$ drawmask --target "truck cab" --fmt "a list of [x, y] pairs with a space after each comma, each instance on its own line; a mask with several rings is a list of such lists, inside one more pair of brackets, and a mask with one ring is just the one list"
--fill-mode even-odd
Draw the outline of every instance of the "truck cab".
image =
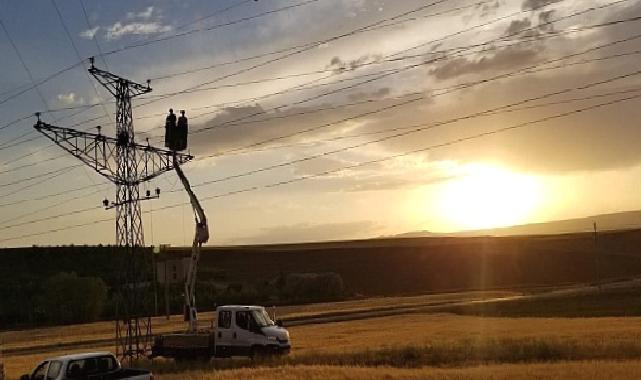
[[56, 357], [42, 361], [30, 374], [25, 374], [20, 377], [21, 380], [83, 380], [90, 379], [113, 380], [153, 380], [154, 378], [150, 371], [139, 369], [128, 369], [122, 368], [120, 363], [113, 354], [106, 352], [101, 352], [97, 353], [77, 354]]
[[272, 321], [264, 307], [256, 306], [229, 305], [216, 308], [216, 322], [212, 331], [200, 331], [196, 333], [170, 334], [156, 336], [152, 350], [152, 357], [161, 357], [183, 360], [203, 359], [207, 360], [213, 357], [226, 358], [237, 356], [244, 356], [251, 357], [289, 353], [291, 346], [289, 332], [283, 327], [281, 323]]
[[288, 353], [291, 348], [289, 332], [278, 323], [273, 322], [263, 306], [242, 306], [232, 305], [217, 307], [216, 341], [217, 356], [254, 356], [258, 354], [277, 354]]

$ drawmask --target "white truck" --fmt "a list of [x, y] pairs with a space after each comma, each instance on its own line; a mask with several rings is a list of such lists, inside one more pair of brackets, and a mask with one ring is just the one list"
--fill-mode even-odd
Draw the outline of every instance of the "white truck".
[[282, 325], [281, 321], [273, 322], [263, 306], [242, 306], [230, 305], [218, 307], [216, 311], [216, 324], [214, 330], [199, 332], [190, 332], [183, 334], [172, 334], [156, 336], [152, 348], [152, 357], [159, 356], [181, 360], [194, 359], [208, 360], [213, 357], [220, 358], [228, 358], [234, 356], [247, 356], [253, 358], [260, 356], [288, 354], [291, 348], [289, 332]]
[[147, 370], [122, 368], [120, 363], [113, 354], [105, 352], [81, 354], [62, 356], [49, 359], [42, 362], [35, 368], [31, 374], [21, 375], [20, 380], [131, 380], [154, 380], [153, 374]]

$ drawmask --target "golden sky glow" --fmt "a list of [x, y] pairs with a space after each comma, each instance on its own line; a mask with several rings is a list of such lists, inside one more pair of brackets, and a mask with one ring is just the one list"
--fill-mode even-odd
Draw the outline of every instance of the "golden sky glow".
[[[97, 66], [142, 83], [150, 77], [154, 93], [133, 100], [136, 142], [162, 146], [165, 114], [169, 108], [186, 110], [190, 123], [189, 152], [199, 159], [183, 166], [209, 217], [213, 245], [356, 239], [412, 233], [445, 233], [578, 218], [581, 229], [591, 229], [595, 216], [641, 209], [641, 134], [637, 125], [641, 115], [641, 90], [639, 22], [629, 16], [641, 14], [641, 0], [537, 0], [489, 1], [484, 6], [465, 0], [428, 3], [420, 0], [387, 1], [327, 0], [312, 2], [280, 0], [243, 3], [222, 15], [205, 19], [226, 1], [154, 2], [153, 6], [120, 0], [87, 2], [91, 28], [77, 6], [59, 4], [73, 40], [83, 59], [95, 54], [97, 42], [107, 57]], [[33, 130], [34, 112], [48, 110], [42, 120], [58, 126], [93, 131], [100, 124], [105, 135], [115, 136], [113, 96], [88, 76], [53, 9], [34, 0], [4, 2], [3, 18], [8, 34], [0, 30], [4, 76], [0, 77], [0, 109], [5, 110], [0, 130], [0, 246], [115, 243], [114, 211], [99, 208], [104, 198], [114, 200], [115, 189], [107, 180]], [[141, 204], [146, 244], [189, 244], [193, 230], [189, 201], [174, 173], [167, 173], [142, 186], [140, 191], [161, 189], [161, 198]], [[632, 215], [619, 224], [599, 222], [599, 228], [620, 228], [640, 225]], [[35, 90], [22, 61], [37, 80], [52, 77]], [[297, 2], [306, 5], [269, 12]]]
[[456, 229], [463, 230], [491, 228], [526, 223], [534, 211], [541, 205], [543, 198], [543, 185], [537, 178], [531, 175], [516, 173], [502, 167], [484, 164], [467, 164], [462, 169], [464, 174], [460, 177], [449, 181], [440, 190], [437, 195], [437, 203], [438, 211], [446, 224], [450, 225]]

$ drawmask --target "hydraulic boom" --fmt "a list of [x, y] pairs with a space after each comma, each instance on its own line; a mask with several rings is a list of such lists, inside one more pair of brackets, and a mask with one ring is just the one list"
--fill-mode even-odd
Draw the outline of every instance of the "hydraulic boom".
[[186, 319], [189, 323], [188, 332], [193, 333], [197, 332], [197, 312], [195, 300], [197, 269], [202, 245], [208, 241], [209, 237], [209, 231], [206, 216], [202, 207], [196, 196], [192, 190], [189, 182], [181, 168], [176, 154], [173, 157], [175, 169], [183, 185], [189, 196], [194, 213], [196, 226], [194, 240], [193, 240], [191, 256], [186, 279], [184, 292], [185, 300], [185, 315]]

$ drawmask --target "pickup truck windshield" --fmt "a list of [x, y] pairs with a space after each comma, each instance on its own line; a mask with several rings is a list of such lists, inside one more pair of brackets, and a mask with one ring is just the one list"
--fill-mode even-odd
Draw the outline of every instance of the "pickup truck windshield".
[[68, 364], [66, 376], [70, 379], [76, 379], [85, 378], [90, 375], [100, 374], [110, 372], [118, 369], [118, 364], [113, 356], [99, 356], [89, 358], [70, 361]]
[[263, 327], [270, 326], [274, 325], [274, 323], [270, 318], [266, 311], [264, 310], [259, 311], [257, 310], [253, 310], [252, 313], [256, 323], [259, 327]]

